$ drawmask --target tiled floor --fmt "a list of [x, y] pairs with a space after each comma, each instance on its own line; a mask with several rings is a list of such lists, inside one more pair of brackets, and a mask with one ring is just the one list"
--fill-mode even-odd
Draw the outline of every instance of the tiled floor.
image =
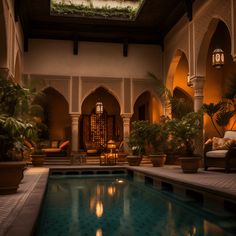
[[[32, 228], [40, 208], [40, 203], [42, 199], [46, 185], [49, 168], [29, 168], [25, 173], [24, 178], [16, 194], [0, 196], [0, 236], [5, 235], [21, 235], [26, 236], [31, 234]], [[132, 170], [136, 170], [150, 176], [157, 176], [161, 179], [171, 180], [180, 183], [198, 187], [215, 192], [215, 193], [227, 196], [236, 201], [236, 173], [225, 174], [225, 173], [218, 171], [205, 171], [201, 170], [196, 174], [183, 174], [179, 166], [168, 166], [161, 168], [142, 166], [140, 167], [126, 167]], [[98, 166], [83, 166], [65, 166], [69, 169], [78, 168], [102, 168]], [[66, 168], [62, 166], [57, 166], [57, 169]]]

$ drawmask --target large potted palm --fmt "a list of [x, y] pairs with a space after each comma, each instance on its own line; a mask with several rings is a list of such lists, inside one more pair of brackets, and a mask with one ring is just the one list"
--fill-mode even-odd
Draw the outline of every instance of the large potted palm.
[[24, 144], [24, 140], [32, 138], [35, 134], [35, 127], [33, 123], [26, 119], [27, 112], [27, 108], [29, 104], [29, 99], [30, 95], [29, 92], [11, 81], [1, 78], [0, 79], [0, 137], [0, 194], [7, 194], [16, 192], [20, 182], [23, 177], [23, 171], [26, 164], [23, 160], [24, 157], [23, 154], [25, 148]]
[[129, 145], [131, 151], [130, 155], [129, 155], [126, 157], [129, 164], [129, 165], [134, 166], [139, 166], [142, 160], [142, 156], [145, 152], [145, 148], [147, 133], [148, 128], [149, 124], [148, 121], [134, 121], [132, 124], [132, 129], [130, 134], [129, 141], [128, 145]]

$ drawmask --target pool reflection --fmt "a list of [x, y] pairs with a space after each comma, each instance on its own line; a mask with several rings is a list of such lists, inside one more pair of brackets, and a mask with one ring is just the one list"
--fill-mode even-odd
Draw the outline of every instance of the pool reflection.
[[164, 235], [187, 236], [225, 236], [231, 235], [225, 231], [214, 223], [211, 222], [213, 218], [197, 209], [171, 198], [170, 194], [167, 196], [162, 192], [136, 182], [128, 181], [125, 179], [105, 178], [74, 179], [54, 179], [50, 180], [41, 221], [41, 230], [37, 235], [55, 235], [55, 230], [65, 228], [65, 232], [56, 235], [76, 235], [117, 236], [121, 235], [134, 236], [141, 236], [145, 235], [153, 236]]

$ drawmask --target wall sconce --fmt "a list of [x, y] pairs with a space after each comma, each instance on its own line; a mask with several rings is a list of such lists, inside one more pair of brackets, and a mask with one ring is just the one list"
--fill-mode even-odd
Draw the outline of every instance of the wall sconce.
[[224, 64], [224, 53], [222, 49], [218, 48], [214, 50], [212, 56], [212, 66], [218, 69], [220, 69]]
[[102, 114], [103, 112], [103, 103], [99, 101], [96, 103], [96, 114]]
[[187, 75], [187, 86], [192, 87], [193, 86], [193, 82], [192, 84], [189, 73]]

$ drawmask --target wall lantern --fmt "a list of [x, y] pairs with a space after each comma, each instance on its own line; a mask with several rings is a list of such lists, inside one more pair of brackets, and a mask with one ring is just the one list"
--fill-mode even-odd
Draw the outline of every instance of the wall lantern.
[[224, 53], [222, 49], [218, 48], [214, 50], [212, 56], [212, 64], [215, 68], [220, 69], [224, 64]]
[[103, 112], [103, 103], [99, 101], [96, 103], [96, 114], [102, 114]]

